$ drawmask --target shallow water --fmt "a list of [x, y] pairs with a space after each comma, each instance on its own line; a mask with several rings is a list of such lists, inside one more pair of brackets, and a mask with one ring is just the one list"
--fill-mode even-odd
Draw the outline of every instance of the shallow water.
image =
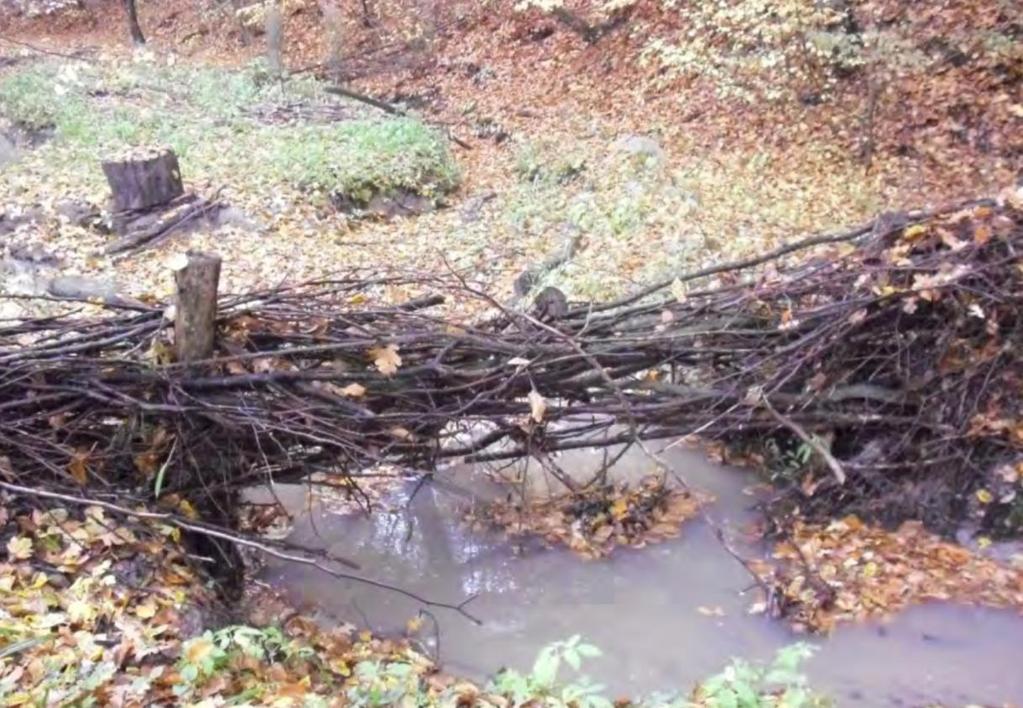
[[[423, 487], [406, 506], [412, 485], [396, 492], [390, 513], [338, 516], [322, 503], [310, 503], [303, 488], [280, 488], [277, 495], [293, 510], [303, 509], [290, 540], [330, 550], [359, 562], [368, 575], [433, 599], [453, 602], [478, 593], [469, 609], [484, 622], [480, 627], [447, 610], [432, 610], [439, 624], [439, 657], [449, 672], [481, 678], [506, 665], [527, 670], [540, 647], [578, 633], [604, 650], [604, 656], [587, 664], [588, 673], [599, 676], [613, 694], [635, 695], [684, 688], [720, 669], [734, 656], [766, 661], [779, 648], [799, 639], [780, 623], [749, 614], [751, 578], [722, 546], [705, 520], [690, 521], [679, 539], [640, 550], [622, 550], [606, 561], [585, 561], [562, 549], [513, 548], [496, 536], [470, 532], [457, 520], [469, 499], [495, 491], [470, 470], [455, 468], [439, 475], [443, 482]], [[815, 686], [829, 692], [841, 705], [916, 706], [940, 700], [946, 705], [1023, 703], [1023, 673], [1016, 669], [1018, 648], [1023, 644], [1023, 618], [1010, 612], [938, 604], [913, 608], [889, 622], [840, 627], [831, 638], [812, 640], [821, 650], [805, 667]], [[309, 567], [272, 562], [263, 578], [286, 591], [294, 602], [318, 612], [327, 623], [334, 618], [358, 622], [380, 632], [399, 632], [422, 605], [405, 597], [328, 577]], [[689, 485], [716, 495], [708, 515], [745, 554], [760, 551], [744, 540], [743, 529], [753, 518], [748, 474], [712, 465], [696, 453], [675, 448], [661, 456]], [[626, 455], [615, 468], [616, 476], [636, 478], [650, 471], [651, 462], [637, 450]], [[601, 457], [583, 450], [561, 459], [564, 468], [592, 469]], [[428, 622], [423, 635], [433, 637]]]

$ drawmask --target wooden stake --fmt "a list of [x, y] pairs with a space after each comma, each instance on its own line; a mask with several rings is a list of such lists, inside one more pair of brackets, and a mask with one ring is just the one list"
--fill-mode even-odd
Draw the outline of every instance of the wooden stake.
[[177, 360], [184, 363], [191, 363], [212, 357], [215, 340], [217, 305], [217, 294], [221, 264], [221, 259], [219, 255], [196, 252], [188, 252], [182, 265], [174, 270], [177, 293], [177, 299], [175, 319], [175, 345]]

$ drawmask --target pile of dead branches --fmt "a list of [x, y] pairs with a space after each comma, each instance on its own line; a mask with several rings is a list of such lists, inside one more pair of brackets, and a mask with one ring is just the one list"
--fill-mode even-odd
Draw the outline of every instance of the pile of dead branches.
[[[382, 461], [431, 470], [443, 459], [486, 460], [532, 454], [556, 470], [556, 450], [688, 435], [778, 450], [784, 499], [811, 513], [856, 512], [880, 519], [921, 518], [940, 528], [980, 512], [990, 527], [1014, 518], [1013, 484], [1023, 442], [1020, 347], [1023, 213], [1008, 204], [984, 202], [950, 210], [888, 215], [863, 228], [786, 247], [764, 257], [695, 273], [623, 301], [543, 311], [536, 316], [509, 311], [457, 278], [419, 281], [426, 298], [400, 306], [376, 306], [387, 279], [356, 277], [220, 299], [216, 356], [189, 367], [170, 360], [172, 328], [163, 308], [120, 310], [92, 319], [74, 315], [0, 323], [0, 476], [9, 485], [84, 494], [92, 499], [147, 504], [166, 498], [188, 500], [211, 518], [228, 518], [235, 491], [250, 485], [302, 480], [317, 472], [352, 476]], [[470, 322], [433, 312], [444, 296], [481, 301], [491, 312]], [[793, 263], [782, 259], [811, 245], [811, 256]]]

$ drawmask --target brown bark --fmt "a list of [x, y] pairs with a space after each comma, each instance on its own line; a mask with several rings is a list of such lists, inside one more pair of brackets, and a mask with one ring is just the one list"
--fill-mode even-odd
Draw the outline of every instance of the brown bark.
[[175, 271], [177, 294], [175, 321], [175, 349], [178, 362], [191, 363], [210, 358], [213, 353], [216, 332], [217, 294], [221, 264], [221, 258], [215, 254], [188, 252], [186, 263]]
[[136, 0], [124, 0], [125, 9], [127, 14], [129, 28], [133, 42], [138, 45], [145, 44], [145, 38], [142, 32], [139, 21], [137, 11]]
[[132, 157], [122, 160], [103, 162], [102, 167], [112, 191], [115, 211], [143, 210], [155, 206], [165, 204], [182, 195], [184, 191], [178, 159], [173, 151], [165, 150], [138, 157]]

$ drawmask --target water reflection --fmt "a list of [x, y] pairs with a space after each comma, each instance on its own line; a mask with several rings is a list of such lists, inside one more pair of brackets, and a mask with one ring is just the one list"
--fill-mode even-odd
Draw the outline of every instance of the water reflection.
[[[516, 550], [496, 536], [470, 532], [457, 520], [469, 498], [495, 494], [495, 488], [470, 469], [449, 469], [439, 484], [421, 488], [409, 504], [412, 485], [394, 494], [388, 513], [340, 517], [322, 505], [308, 505], [303, 488], [281, 490], [294, 509], [305, 508], [291, 539], [304, 544], [325, 548], [358, 561], [374, 577], [429, 597], [450, 601], [478, 594], [471, 611], [485, 621], [481, 628], [451, 613], [437, 612], [442, 637], [441, 658], [451, 672], [481, 677], [505, 665], [528, 668], [540, 646], [579, 633], [605, 650], [605, 656], [589, 665], [615, 691], [632, 694], [682, 687], [719, 670], [733, 655], [764, 661], [795, 638], [781, 625], [747, 613], [751, 580], [742, 567], [722, 548], [711, 528], [701, 520], [689, 523], [680, 539], [637, 551], [624, 551], [605, 561], [584, 561], [562, 550], [529, 546]], [[807, 667], [815, 683], [832, 691], [842, 705], [921, 705], [940, 700], [947, 704], [974, 702], [993, 704], [1023, 700], [1023, 672], [1016, 671], [1014, 657], [1023, 637], [1023, 620], [1013, 614], [975, 608], [932, 605], [911, 609], [890, 623], [841, 628]], [[269, 565], [265, 578], [289, 591], [294, 600], [384, 632], [400, 631], [420, 607], [408, 598], [325, 576], [308, 567], [277, 563]], [[693, 452], [672, 449], [665, 458], [694, 487], [716, 495], [712, 517], [747, 554], [760, 551], [743, 538], [742, 528], [753, 519], [748, 475], [712, 465]], [[628, 453], [616, 468], [616, 475], [639, 478], [650, 471], [649, 462], [641, 453]], [[561, 460], [563, 466], [589, 470], [597, 456], [581, 451]]]

